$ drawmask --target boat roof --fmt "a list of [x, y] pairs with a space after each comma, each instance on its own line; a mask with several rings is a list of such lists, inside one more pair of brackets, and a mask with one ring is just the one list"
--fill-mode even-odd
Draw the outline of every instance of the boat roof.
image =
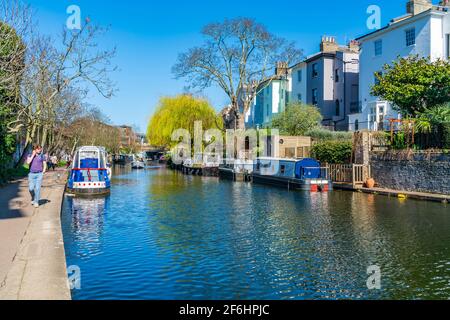
[[106, 152], [106, 149], [104, 147], [92, 146], [82, 146], [77, 149], [77, 152]]
[[265, 160], [276, 161], [293, 162], [298, 162], [302, 160], [300, 159], [289, 159], [283, 158], [267, 157], [260, 157], [255, 160]]

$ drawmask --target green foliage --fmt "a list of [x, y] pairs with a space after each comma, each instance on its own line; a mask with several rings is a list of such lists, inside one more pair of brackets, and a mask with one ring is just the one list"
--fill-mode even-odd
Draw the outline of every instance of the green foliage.
[[353, 147], [352, 142], [346, 141], [325, 141], [317, 143], [313, 146], [311, 152], [312, 156], [318, 160], [323, 163], [336, 164], [342, 164], [349, 163], [352, 157]]
[[16, 147], [16, 135], [8, 131], [8, 124], [12, 122], [15, 118], [15, 113], [13, 108], [16, 100], [18, 89], [18, 82], [17, 75], [23, 67], [23, 58], [17, 57], [16, 52], [18, 47], [23, 46], [20, 39], [12, 28], [4, 23], [0, 22], [0, 61], [3, 62], [2, 66], [7, 65], [7, 70], [0, 68], [0, 82], [3, 86], [0, 86], [0, 176], [6, 178], [11, 174], [8, 170], [10, 164], [12, 160], [12, 156]]
[[443, 131], [443, 143], [444, 149], [450, 149], [450, 122], [446, 122], [441, 125], [442, 133]]
[[330, 130], [323, 128], [316, 128], [306, 132], [306, 136], [310, 136], [312, 138], [317, 141], [352, 141], [353, 137], [353, 133], [351, 132], [330, 131]]
[[406, 143], [406, 137], [404, 132], [399, 132], [394, 135], [392, 143], [392, 149], [397, 150], [402, 150], [407, 148], [408, 146]]
[[383, 74], [375, 74], [380, 82], [372, 87], [372, 94], [382, 98], [393, 103], [396, 109], [404, 116], [414, 116], [418, 113], [424, 112], [426, 108], [430, 108], [450, 102], [450, 62], [439, 60], [432, 62], [427, 58], [420, 58], [417, 56], [411, 56], [406, 58], [400, 58], [391, 65], [385, 65]]
[[317, 107], [299, 104], [300, 103], [291, 103], [286, 107], [285, 111], [275, 116], [272, 121], [271, 127], [279, 130], [281, 135], [296, 136], [304, 136], [309, 131], [316, 128], [319, 128], [320, 124], [323, 119], [319, 109]]
[[8, 182], [8, 181], [16, 179], [25, 177], [27, 176], [29, 172], [29, 168], [27, 165], [23, 165], [16, 168], [9, 168], [0, 172], [0, 183]]
[[164, 97], [160, 99], [159, 105], [155, 113], [151, 119], [148, 126], [147, 135], [150, 144], [156, 146], [172, 146], [176, 143], [171, 138], [174, 131], [178, 129], [187, 129], [193, 138], [194, 130], [194, 122], [201, 121], [204, 130], [215, 129], [222, 129], [223, 125], [221, 117], [217, 115], [214, 109], [207, 100], [194, 97], [190, 95], [180, 95], [175, 97]]

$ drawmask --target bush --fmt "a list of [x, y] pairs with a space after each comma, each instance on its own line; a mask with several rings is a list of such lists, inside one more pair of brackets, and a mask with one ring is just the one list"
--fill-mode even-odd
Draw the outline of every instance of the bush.
[[0, 174], [0, 183], [4, 183], [14, 179], [26, 177], [28, 175], [29, 171], [29, 170], [28, 166], [24, 165], [17, 168], [10, 168], [5, 170], [1, 173]]
[[64, 161], [62, 160], [58, 162], [57, 166], [58, 168], [62, 168], [67, 166], [67, 161]]
[[318, 141], [352, 141], [353, 137], [353, 133], [351, 132], [347, 132], [331, 131], [324, 128], [317, 128], [310, 130], [305, 134]]
[[323, 163], [336, 164], [340, 164], [352, 162], [351, 161], [353, 151], [353, 147], [352, 142], [348, 141], [325, 141], [315, 144], [312, 148], [312, 156], [318, 160]]
[[443, 148], [446, 149], [450, 149], [450, 122], [448, 123], [446, 123], [442, 124], [442, 128]]

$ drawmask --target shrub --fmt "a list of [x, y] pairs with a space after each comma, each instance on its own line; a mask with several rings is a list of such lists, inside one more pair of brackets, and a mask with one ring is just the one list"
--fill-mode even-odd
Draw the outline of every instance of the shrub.
[[353, 151], [353, 147], [352, 142], [348, 141], [323, 141], [325, 142], [320, 142], [314, 145], [311, 152], [313, 157], [323, 163], [336, 164], [350, 163]]
[[353, 133], [351, 132], [347, 132], [331, 131], [324, 128], [314, 128], [316, 129], [309, 130], [305, 135], [309, 136], [318, 141], [351, 141], [353, 138]]
[[442, 124], [442, 130], [443, 148], [446, 149], [450, 149], [450, 122], [448, 122]]
[[0, 174], [0, 183], [3, 183], [9, 181], [13, 179], [22, 178], [27, 176], [29, 172], [29, 170], [28, 166], [24, 165], [22, 166], [17, 167], [19, 168], [10, 168], [5, 170], [1, 173]]

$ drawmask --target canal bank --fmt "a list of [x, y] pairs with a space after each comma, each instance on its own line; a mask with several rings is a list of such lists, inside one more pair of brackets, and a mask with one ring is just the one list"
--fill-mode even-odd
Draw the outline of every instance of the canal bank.
[[411, 199], [424, 201], [439, 202], [443, 204], [447, 204], [450, 203], [450, 195], [446, 195], [430, 193], [408, 191], [396, 190], [392, 189], [380, 188], [369, 188], [363, 187], [353, 186], [349, 184], [341, 183], [334, 183], [333, 188], [337, 190], [344, 190], [354, 192], [359, 192], [368, 194], [379, 195], [396, 198], [403, 199]]
[[26, 179], [19, 180], [3, 188], [0, 203], [1, 212], [0, 217], [0, 300], [70, 300], [71, 296], [68, 284], [67, 270], [60, 216], [67, 176], [65, 171], [48, 172], [43, 181], [41, 208], [35, 209], [31, 206]]

